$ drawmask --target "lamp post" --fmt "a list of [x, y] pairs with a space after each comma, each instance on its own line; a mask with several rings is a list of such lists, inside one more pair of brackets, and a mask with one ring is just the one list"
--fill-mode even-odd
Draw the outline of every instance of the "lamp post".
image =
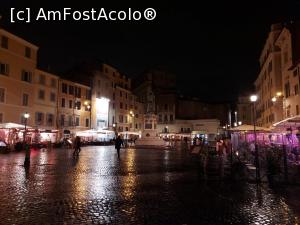
[[24, 166], [29, 166], [30, 162], [30, 147], [26, 144], [26, 140], [27, 126], [27, 121], [30, 116], [30, 114], [26, 112], [23, 116], [24, 116], [24, 125], [23, 142], [23, 148], [25, 148], [25, 155]]
[[260, 174], [259, 161], [259, 157], [257, 143], [256, 126], [256, 102], [258, 98], [257, 95], [251, 95], [250, 98], [250, 100], [253, 104], [253, 117], [254, 133], [255, 149], [255, 159], [256, 175], [256, 182], [259, 183], [260, 181]]

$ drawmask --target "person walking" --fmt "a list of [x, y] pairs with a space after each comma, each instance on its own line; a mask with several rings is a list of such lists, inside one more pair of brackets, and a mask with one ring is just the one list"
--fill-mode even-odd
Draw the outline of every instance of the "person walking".
[[115, 141], [115, 148], [117, 151], [118, 157], [120, 160], [120, 154], [121, 144], [124, 148], [124, 144], [123, 139], [122, 141], [120, 134]]
[[76, 137], [74, 141], [74, 149], [73, 156], [79, 156], [79, 154], [81, 150], [81, 141], [79, 136], [76, 136]]

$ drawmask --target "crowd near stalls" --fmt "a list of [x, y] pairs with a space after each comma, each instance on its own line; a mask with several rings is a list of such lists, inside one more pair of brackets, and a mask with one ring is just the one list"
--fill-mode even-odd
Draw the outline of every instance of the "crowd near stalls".
[[297, 118], [288, 119], [275, 124], [270, 128], [258, 127], [250, 126], [251, 125], [235, 127], [231, 131], [231, 139], [233, 152], [239, 155], [240, 159], [255, 165], [255, 155], [257, 151], [260, 168], [265, 175], [274, 174], [289, 176], [293, 180], [297, 179], [299, 183], [300, 172], [300, 120], [297, 116]]
[[81, 142], [82, 140], [83, 144], [110, 144], [115, 137], [115, 133], [114, 131], [106, 130], [95, 130], [91, 129], [91, 130], [80, 131], [75, 133], [75, 136], [77, 136], [81, 137]]
[[0, 137], [1, 147], [6, 149], [7, 150], [21, 150], [22, 148], [22, 143], [26, 142], [30, 144], [35, 147], [40, 147], [47, 146], [52, 143], [56, 143], [58, 139], [58, 130], [51, 130], [37, 129], [27, 126], [25, 131], [25, 126], [20, 124], [12, 123], [3, 123], [1, 124], [0, 125]]

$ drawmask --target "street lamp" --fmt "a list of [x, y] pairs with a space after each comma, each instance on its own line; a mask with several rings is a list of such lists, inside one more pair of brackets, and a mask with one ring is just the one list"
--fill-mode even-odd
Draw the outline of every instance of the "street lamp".
[[242, 121], [239, 121], [238, 124], [239, 126], [242, 125]]
[[256, 102], [258, 98], [257, 95], [251, 95], [250, 98], [250, 100], [253, 104], [253, 117], [254, 133], [255, 149], [255, 159], [256, 175], [256, 181], [259, 182], [260, 182], [260, 174], [259, 163], [259, 159], [257, 143], [256, 126]]
[[26, 145], [26, 141], [27, 125], [27, 121], [30, 116], [31, 115], [27, 112], [23, 115], [24, 117], [24, 126], [23, 141], [23, 148], [25, 148], [25, 157], [24, 166], [28, 166], [30, 163], [30, 147]]

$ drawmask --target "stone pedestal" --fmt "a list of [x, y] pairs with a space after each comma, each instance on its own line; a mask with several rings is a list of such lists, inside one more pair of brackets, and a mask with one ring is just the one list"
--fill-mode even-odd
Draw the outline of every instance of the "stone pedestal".
[[165, 141], [159, 137], [158, 133], [156, 129], [157, 120], [156, 119], [156, 115], [151, 113], [150, 115], [149, 113], [144, 116], [144, 128], [142, 131], [142, 136], [140, 139], [136, 140], [135, 146], [138, 148], [164, 148], [165, 146]]

